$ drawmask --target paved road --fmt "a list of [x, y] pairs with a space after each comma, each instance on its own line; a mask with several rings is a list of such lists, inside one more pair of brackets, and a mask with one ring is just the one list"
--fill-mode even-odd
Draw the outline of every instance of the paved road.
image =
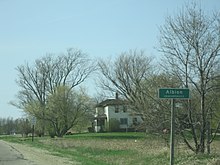
[[28, 160], [25, 160], [22, 154], [14, 148], [9, 145], [3, 141], [0, 140], [0, 165], [34, 165], [34, 163]]

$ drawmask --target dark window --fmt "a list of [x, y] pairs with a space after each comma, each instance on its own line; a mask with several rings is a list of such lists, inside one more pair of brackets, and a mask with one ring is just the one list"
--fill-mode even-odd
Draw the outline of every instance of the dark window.
[[123, 107], [123, 111], [124, 113], [127, 112], [127, 106], [124, 105]]
[[115, 106], [115, 113], [119, 113], [119, 106]]
[[137, 118], [133, 118], [133, 125], [136, 125], [134, 126], [138, 125], [138, 121]]
[[123, 125], [128, 125], [128, 119], [126, 118], [120, 118], [120, 124]]

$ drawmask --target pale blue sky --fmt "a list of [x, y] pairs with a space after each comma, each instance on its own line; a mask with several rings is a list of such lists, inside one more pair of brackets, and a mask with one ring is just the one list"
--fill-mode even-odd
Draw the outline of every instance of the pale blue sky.
[[[87, 53], [90, 57], [95, 58], [103, 56], [116, 56], [122, 52], [131, 49], [144, 49], [147, 54], [158, 57], [158, 52], [153, 48], [157, 45], [159, 33], [158, 27], [163, 24], [166, 16], [176, 13], [185, 3], [190, 2], [189, 0], [61, 0], [0, 0], [0, 75], [1, 79], [0, 92], [0, 117], [21, 117], [22, 113], [14, 107], [8, 104], [8, 102], [15, 99], [15, 95], [19, 90], [15, 82], [17, 75], [15, 68], [20, 65], [26, 62], [31, 63], [38, 58], [44, 56], [48, 53], [54, 53], [58, 54], [66, 51], [67, 48], [77, 48]], [[220, 0], [199, 0], [196, 2], [201, 2], [201, 6], [208, 11], [216, 10], [220, 10]]]

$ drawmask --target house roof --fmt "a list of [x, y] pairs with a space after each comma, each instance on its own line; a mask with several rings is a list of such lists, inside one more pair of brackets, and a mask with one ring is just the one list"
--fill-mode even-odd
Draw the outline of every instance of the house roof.
[[111, 105], [123, 105], [128, 104], [128, 101], [120, 99], [109, 99], [105, 100], [99, 103], [96, 107], [105, 107]]

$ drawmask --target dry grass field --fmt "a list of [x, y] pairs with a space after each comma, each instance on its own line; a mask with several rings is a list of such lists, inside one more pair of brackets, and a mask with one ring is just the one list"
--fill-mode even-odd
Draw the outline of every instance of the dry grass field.
[[[97, 165], [135, 165], [133, 164], [142, 165], [158, 165], [162, 164], [164, 165], [169, 164], [169, 148], [165, 142], [160, 136], [154, 135], [147, 135], [143, 133], [103, 133], [93, 134], [82, 134], [70, 135], [63, 138], [36, 138], [33, 144], [30, 139], [22, 140], [20, 139], [19, 141], [14, 139], [15, 142], [24, 143], [31, 145], [32, 147], [36, 147], [44, 149], [48, 151], [52, 154], [58, 156], [67, 158], [71, 161], [75, 161], [81, 164], [90, 165], [96, 164]], [[186, 147], [177, 137], [175, 147], [175, 164], [180, 165], [215, 165], [220, 164], [220, 140], [216, 140], [212, 145], [212, 153], [209, 155], [196, 155], [186, 148]]]

